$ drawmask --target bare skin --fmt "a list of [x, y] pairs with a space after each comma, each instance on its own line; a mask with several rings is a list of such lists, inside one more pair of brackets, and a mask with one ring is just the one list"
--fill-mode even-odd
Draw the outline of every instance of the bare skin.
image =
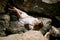
[[27, 24], [28, 24], [30, 29], [33, 29], [35, 25], [38, 25], [40, 23], [42, 22], [39, 20], [37, 20], [39, 19], [31, 16], [30, 16], [26, 13], [20, 10], [15, 7], [10, 8], [8, 9], [15, 12], [17, 12], [17, 14], [19, 18], [19, 19], [23, 19], [19, 21], [22, 21], [24, 25]]

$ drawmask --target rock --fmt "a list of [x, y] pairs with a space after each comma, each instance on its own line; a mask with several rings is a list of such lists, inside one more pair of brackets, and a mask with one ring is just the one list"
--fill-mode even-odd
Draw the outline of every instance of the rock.
[[43, 34], [39, 31], [35, 31], [32, 30], [28, 31], [22, 34], [16, 34], [10, 35], [6, 37], [0, 37], [0, 40], [49, 40], [47, 39], [46, 38], [46, 37], [42, 35]]
[[[32, 12], [37, 12], [37, 14], [43, 15], [41, 14], [46, 15], [49, 17], [53, 17], [52, 16], [60, 15], [60, 14], [59, 15], [60, 12], [59, 10], [60, 10], [59, 6], [60, 8], [59, 4], [60, 6], [60, 2], [53, 4], [48, 4], [41, 1], [43, 0], [37, 0], [39, 1], [35, 0], [28, 0], [26, 1], [22, 0], [24, 1], [19, 0], [21, 1], [16, 0], [12, 0], [12, 3], [16, 6], [18, 6], [16, 7], [27, 12], [33, 11]], [[55, 1], [56, 0], [54, 0], [54, 1]], [[21, 4], [22, 4], [22, 5], [21, 6]], [[34, 14], [35, 13], [33, 13], [33, 14]], [[59, 13], [58, 13], [58, 12], [59, 12]]]
[[[9, 14], [1, 14], [0, 17], [0, 36], [4, 36], [12, 34], [21, 33], [25, 32], [26, 30], [23, 24], [22, 26], [18, 21], [17, 19], [17, 21], [12, 19], [13, 20], [12, 22]], [[13, 16], [12, 18], [14, 18]], [[16, 19], [16, 18], [15, 17], [15, 19]]]
[[43, 26], [47, 27], [48, 26], [51, 24], [52, 20], [49, 18], [41, 18], [39, 19], [43, 22]]
[[60, 40], [60, 29], [53, 26], [52, 27], [50, 30], [50, 39], [53, 40]]
[[51, 35], [55, 37], [60, 37], [60, 28], [57, 28], [53, 26], [52, 27], [50, 30]]
[[[55, 3], [55, 4], [48, 4], [48, 3], [44, 3], [45, 1], [50, 1], [50, 0], [39, 0], [37, 1], [37, 0], [11, 0], [9, 1], [9, 0], [0, 0], [0, 10], [2, 12], [7, 11], [3, 9], [7, 7], [7, 10], [9, 6], [6, 6], [10, 4], [10, 6], [16, 6], [18, 8], [27, 12], [33, 11], [32, 12], [37, 12], [37, 14], [43, 14], [43, 15], [46, 15], [50, 17], [52, 16], [60, 15], [59, 13], [60, 13], [60, 8], [59, 7], [60, 7], [59, 5], [60, 5], [60, 2], [56, 3], [55, 2], [60, 1], [60, 0], [52, 0], [53, 3]], [[44, 1], [44, 2], [41, 1]], [[22, 5], [21, 4], [22, 4]], [[59, 13], [58, 13], [59, 12]]]
[[60, 21], [60, 16], [55, 16], [56, 19]]
[[59, 0], [43, 0], [41, 1], [49, 4], [57, 3]]
[[48, 18], [38, 18], [43, 22], [43, 26], [44, 27], [40, 28], [40, 31], [44, 34], [50, 30], [51, 28], [51, 24], [52, 20]]
[[5, 11], [4, 9], [8, 1], [9, 0], [0, 0], [0, 13], [2, 12], [6, 12]]
[[[18, 21], [10, 21], [10, 25], [7, 29], [6, 31], [8, 32], [6, 33], [10, 32], [11, 34], [22, 33], [26, 31], [25, 27], [23, 26], [25, 25], [21, 25]], [[7, 35], [8, 35], [8, 34], [7, 33]]]
[[2, 14], [4, 15], [0, 15], [0, 35], [3, 36], [1, 35], [5, 36], [6, 35], [5, 32], [6, 28], [9, 27], [10, 16], [7, 14]]
[[10, 21], [18, 21], [18, 18], [16, 13], [12, 12], [9, 11], [10, 19]]

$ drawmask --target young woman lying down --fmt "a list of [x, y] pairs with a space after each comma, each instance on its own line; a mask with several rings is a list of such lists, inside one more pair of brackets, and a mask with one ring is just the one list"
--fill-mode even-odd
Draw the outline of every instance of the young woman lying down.
[[19, 19], [19, 23], [23, 24], [24, 25], [28, 25], [29, 29], [38, 29], [42, 26], [42, 22], [39, 20], [38, 19], [38, 18], [33, 17], [27, 14], [27, 13], [20, 10], [15, 7], [10, 8], [8, 9], [14, 12], [16, 12], [17, 16], [18, 14]]

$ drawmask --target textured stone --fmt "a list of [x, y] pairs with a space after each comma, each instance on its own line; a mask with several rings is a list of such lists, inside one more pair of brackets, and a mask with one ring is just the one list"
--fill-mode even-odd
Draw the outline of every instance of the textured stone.
[[2, 12], [6, 12], [5, 11], [4, 9], [6, 5], [8, 0], [0, 0], [0, 13]]
[[41, 29], [40, 27], [40, 31], [43, 33], [41, 34], [44, 34], [50, 30], [52, 26], [51, 25], [52, 20], [48, 18], [39, 18], [42, 22], [43, 23], [43, 27]]
[[0, 15], [0, 35], [3, 36], [1, 35], [5, 36], [6, 35], [5, 32], [6, 28], [10, 27], [9, 26], [10, 16], [7, 14], [2, 14], [4, 15]]
[[[47, 3], [43, 3], [42, 0], [39, 0], [37, 1], [37, 0], [26, 0], [26, 1], [22, 1], [22, 3], [21, 3], [21, 1], [18, 0], [16, 0], [17, 1], [13, 0], [14, 5], [17, 6], [18, 8], [23, 10], [27, 12], [32, 11], [32, 12], [37, 12], [37, 15], [39, 13], [40, 15], [43, 14], [43, 15], [46, 15], [50, 17], [52, 16], [60, 15], [59, 13], [60, 13], [59, 9], [60, 10], [60, 8], [59, 8], [60, 6], [59, 5], [60, 5], [59, 1], [58, 3], [55, 3], [55, 4], [47, 4]], [[55, 1], [55, 0], [54, 1]], [[22, 5], [21, 5], [22, 4]], [[59, 13], [58, 12], [59, 12]]]
[[45, 35], [44, 37], [40, 31], [35, 31], [29, 30], [31, 31], [28, 31], [22, 34], [16, 34], [10, 35], [6, 37], [0, 37], [0, 40], [47, 40], [45, 37]]
[[22, 26], [18, 21], [10, 21], [10, 25], [7, 29], [7, 31], [15, 34], [18, 33], [22, 33], [26, 31], [26, 30], [23, 24]]
[[[25, 27], [23, 26], [25, 25], [21, 25], [18, 21], [19, 20], [15, 21], [17, 20], [13, 21], [11, 21], [10, 16], [7, 14], [1, 14], [0, 17], [0, 36], [5, 36], [11, 34], [22, 33], [26, 31]], [[16, 18], [15, 17], [15, 19], [16, 19]], [[13, 20], [13, 19], [12, 18], [12, 20]]]
[[53, 26], [52, 27], [50, 30], [51, 35], [55, 37], [60, 37], [60, 28], [57, 28]]
[[57, 3], [59, 0], [43, 0], [41, 1], [49, 4]]

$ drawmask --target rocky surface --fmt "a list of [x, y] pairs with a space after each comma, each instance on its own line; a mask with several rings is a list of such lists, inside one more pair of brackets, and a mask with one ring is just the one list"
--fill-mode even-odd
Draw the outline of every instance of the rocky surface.
[[[21, 3], [18, 0], [15, 1], [15, 0], [13, 0], [13, 3], [19, 8], [27, 12], [31, 11], [36, 12], [40, 14], [43, 14], [48, 16], [56, 16], [56, 15], [60, 15], [60, 14], [59, 14], [60, 12], [59, 11], [60, 9], [59, 8], [60, 6], [59, 5], [60, 3], [59, 2], [54, 4], [47, 4], [47, 3], [43, 3], [42, 0], [39, 0], [37, 1], [37, 0], [26, 0], [26, 1], [23, 0]], [[22, 4], [22, 5], [21, 5]], [[59, 12], [59, 13], [58, 12]]]
[[[53, 16], [60, 15], [59, 12], [60, 14], [60, 7], [59, 9], [60, 5], [60, 2], [58, 2], [56, 1], [60, 1], [59, 0], [55, 0], [51, 1], [51, 2], [55, 1], [56, 2], [58, 3], [52, 4], [44, 3], [43, 0], [37, 0], [39, 1], [35, 0], [1, 0], [0, 3], [0, 8], [1, 12], [2, 12], [6, 11], [4, 9], [6, 6], [7, 5], [13, 6], [11, 5], [18, 7], [18, 8], [23, 10], [27, 12], [31, 11], [36, 12], [40, 14], [42, 14], [46, 15], [50, 17]], [[48, 1], [46, 0], [44, 0], [46, 1]], [[48, 0], [49, 1], [51, 0]], [[22, 5], [21, 6], [21, 4], [22, 4]]]
[[0, 14], [0, 34], [1, 36], [5, 36], [6, 35], [5, 32], [6, 28], [10, 26], [9, 25], [10, 16], [6, 14], [2, 14], [1, 16]]
[[8, 1], [9, 0], [0, 0], [0, 13], [2, 12], [6, 12], [5, 11], [4, 9]]
[[52, 20], [48, 18], [39, 18], [39, 21], [40, 19], [43, 23], [43, 27], [39, 30], [44, 34], [51, 29], [52, 25], [51, 27]]
[[16, 34], [10, 35], [6, 37], [0, 37], [0, 40], [49, 40], [47, 39], [46, 38], [46, 37], [42, 35], [43, 34], [39, 31], [35, 31], [32, 30], [28, 31], [22, 34]]
[[[23, 24], [23, 25], [22, 24], [20, 25], [20, 23], [18, 22], [18, 20], [17, 21], [13, 21], [10, 19], [10, 16], [8, 14], [2, 14], [0, 15], [0, 34], [1, 36], [5, 36], [10, 34], [21, 33], [25, 32], [26, 30]], [[14, 18], [14, 17], [11, 17]], [[10, 21], [11, 20], [11, 21]]]
[[60, 0], [42, 0], [44, 2], [50, 4], [57, 3], [59, 1], [60, 1]]
[[[1, 36], [5, 36], [10, 34], [15, 34], [15, 33], [22, 33], [22, 32], [25, 32], [26, 29], [25, 29], [25, 27], [19, 24], [17, 21], [18, 21], [18, 18], [17, 15], [12, 12], [12, 13], [8, 10], [8, 8], [14, 6], [28, 13], [28, 14], [30, 14], [30, 15], [34, 15], [34, 16], [42, 17], [42, 18], [39, 18], [43, 22], [43, 27], [40, 30], [44, 35], [47, 31], [52, 30], [52, 31], [50, 31], [53, 37], [54, 35], [57, 35], [55, 37], [57, 37], [58, 35], [60, 36], [60, 29], [59, 28], [60, 27], [60, 2], [57, 1], [60, 1], [60, 0], [53, 0], [53, 1], [50, 1], [50, 0], [0, 0], [0, 34]], [[49, 1], [48, 3], [46, 2]], [[51, 18], [50, 20], [49, 18]], [[54, 28], [53, 26], [55, 26]], [[56, 30], [58, 30], [57, 32]], [[51, 23], [53, 23], [51, 24]], [[52, 25], [54, 25], [52, 26]], [[57, 29], [55, 30], [55, 29]], [[56, 2], [57, 2], [57, 3]], [[46, 18], [45, 18], [46, 17]], [[56, 27], [56, 28], [55, 27]], [[10, 33], [9, 33], [10, 32]], [[56, 33], [55, 32], [56, 32]], [[56, 34], [57, 33], [57, 34]]]
[[8, 28], [7, 27], [7, 32], [11, 32], [11, 34], [22, 33], [26, 31], [26, 27], [25, 29], [24, 25], [21, 24], [17, 21], [13, 21], [11, 22], [10, 23], [10, 24]]

